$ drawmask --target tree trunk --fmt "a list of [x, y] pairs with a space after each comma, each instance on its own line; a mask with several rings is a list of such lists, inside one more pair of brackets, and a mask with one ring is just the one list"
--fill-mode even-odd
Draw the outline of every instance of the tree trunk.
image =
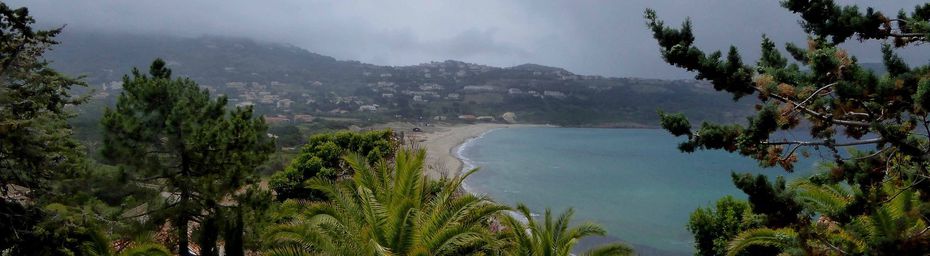
[[[189, 219], [186, 209], [182, 209], [181, 213], [179, 214], [177, 223], [178, 235], [178, 256], [190, 256], [191, 254], [189, 248], [189, 239], [188, 235], [189, 231]], [[181, 204], [182, 207], [186, 206], [187, 198], [186, 193], [182, 193]]]
[[181, 157], [181, 168], [182, 180], [179, 189], [182, 191], [179, 199], [179, 205], [180, 209], [178, 217], [178, 256], [191, 256], [189, 241], [189, 227], [190, 217], [189, 212], [191, 192], [190, 185], [186, 182], [189, 182], [190, 167], [186, 156], [182, 154]]
[[227, 226], [224, 233], [225, 247], [225, 252], [227, 256], [243, 256], [244, 254], [243, 236], [244, 228], [241, 206], [236, 206], [235, 212], [234, 216], [230, 216], [232, 219]]
[[206, 219], [202, 221], [200, 231], [199, 244], [201, 249], [199, 254], [202, 256], [218, 256], [219, 254], [217, 247], [217, 240], [219, 233], [219, 224], [218, 222], [222, 217], [217, 211], [216, 215], [207, 217]]

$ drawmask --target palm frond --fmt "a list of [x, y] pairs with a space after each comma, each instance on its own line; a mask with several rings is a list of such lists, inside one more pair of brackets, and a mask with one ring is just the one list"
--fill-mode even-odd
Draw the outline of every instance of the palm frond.
[[837, 184], [827, 185], [820, 185], [812, 183], [809, 180], [801, 179], [792, 184], [792, 188], [797, 192], [795, 198], [802, 204], [815, 211], [820, 213], [824, 213], [832, 216], [843, 209], [853, 201], [853, 192], [848, 190]]
[[779, 248], [784, 250], [798, 247], [798, 235], [794, 230], [786, 228], [779, 229], [759, 228], [757, 229], [753, 229], [742, 232], [733, 239], [730, 242], [727, 249], [727, 255], [732, 256], [737, 255], [752, 246], [770, 246]]
[[300, 250], [307, 252], [331, 255], [361, 254], [368, 255], [455, 255], [502, 247], [494, 244], [488, 220], [508, 208], [489, 201], [484, 197], [457, 193], [460, 185], [466, 175], [439, 182], [437, 187], [427, 179], [422, 169], [426, 151], [402, 150], [396, 153], [392, 169], [383, 159], [373, 168], [363, 156], [351, 154], [343, 158], [355, 172], [354, 178], [335, 182], [318, 179], [307, 181], [307, 186], [321, 191], [329, 197], [329, 202], [313, 204], [305, 210], [300, 221], [284, 224], [271, 233], [274, 244], [281, 245], [268, 252], [284, 255]]
[[610, 244], [592, 249], [584, 253], [583, 255], [588, 256], [623, 256], [632, 255], [634, 251], [630, 247], [623, 244], [615, 243]]
[[137, 243], [118, 254], [121, 256], [168, 256], [173, 254], [166, 248], [163, 245], [155, 243]]
[[[543, 256], [554, 255], [570, 255], [575, 245], [581, 238], [597, 235], [605, 235], [606, 231], [598, 225], [591, 223], [584, 223], [570, 228], [570, 222], [574, 211], [569, 209], [562, 213], [556, 219], [550, 209], [546, 209], [542, 222], [537, 222], [526, 205], [518, 204], [515, 210], [525, 219], [525, 223], [512, 216], [501, 216], [502, 224], [508, 228], [506, 237], [510, 243], [509, 251], [515, 255], [539, 255]], [[591, 255], [629, 255], [633, 251], [628, 247], [619, 243], [615, 243], [590, 251]]]

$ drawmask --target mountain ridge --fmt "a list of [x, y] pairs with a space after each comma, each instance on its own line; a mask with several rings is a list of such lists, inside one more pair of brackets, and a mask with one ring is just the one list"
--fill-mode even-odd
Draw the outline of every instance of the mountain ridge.
[[[85, 76], [99, 100], [112, 100], [116, 93], [105, 90], [120, 82], [134, 67], [144, 70], [155, 57], [164, 59], [177, 76], [189, 77], [216, 94], [227, 95], [234, 105], [253, 105], [259, 113], [293, 121], [295, 115], [333, 116], [376, 121], [415, 121], [432, 120], [452, 122], [471, 122], [466, 116], [487, 116], [486, 121], [501, 121], [498, 117], [507, 112], [516, 113], [521, 122], [546, 123], [576, 126], [612, 126], [653, 127], [658, 126], [657, 109], [688, 112], [702, 120], [742, 120], [742, 113], [733, 112], [740, 103], [733, 103], [725, 94], [717, 92], [706, 82], [691, 80], [670, 80], [608, 77], [576, 74], [561, 68], [529, 63], [508, 67], [497, 67], [455, 60], [437, 61], [406, 66], [382, 66], [351, 60], [340, 60], [291, 45], [241, 38], [209, 36], [186, 37], [71, 32], [60, 36], [61, 44], [46, 57], [56, 69], [68, 74]], [[706, 101], [708, 95], [717, 100]]]

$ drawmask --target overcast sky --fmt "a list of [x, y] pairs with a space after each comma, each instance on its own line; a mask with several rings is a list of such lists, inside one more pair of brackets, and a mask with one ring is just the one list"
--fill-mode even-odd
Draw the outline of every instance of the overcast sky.
[[[785, 42], [803, 42], [806, 36], [797, 24], [798, 16], [781, 8], [776, 0], [690, 0], [542, 1], [538, 0], [506, 1], [469, 0], [465, 1], [304, 1], [297, 0], [239, 1], [222, 0], [200, 1], [172, 0], [146, 1], [98, 0], [76, 1], [14, 0], [7, 3], [13, 6], [27, 6], [37, 20], [46, 25], [66, 25], [70, 31], [104, 31], [165, 34], [187, 36], [212, 35], [246, 37], [263, 41], [287, 43], [342, 60], [353, 60], [384, 65], [407, 65], [451, 59], [503, 67], [527, 63], [535, 63], [566, 68], [574, 73], [624, 77], [683, 78], [692, 76], [662, 62], [656, 45], [645, 25], [643, 10], [652, 7], [669, 24], [679, 24], [687, 15], [692, 18], [698, 45], [708, 50], [724, 50], [731, 44], [740, 47], [746, 59], [755, 62], [762, 33], [768, 34], [781, 45]], [[924, 1], [910, 0], [890, 1], [838, 1], [845, 3], [867, 3], [886, 13], [895, 13], [902, 8], [909, 10]], [[848, 46], [861, 62], [879, 62], [880, 55], [875, 43], [865, 46], [855, 43]], [[925, 46], [903, 50], [911, 62], [925, 64], [930, 56], [929, 49]]]

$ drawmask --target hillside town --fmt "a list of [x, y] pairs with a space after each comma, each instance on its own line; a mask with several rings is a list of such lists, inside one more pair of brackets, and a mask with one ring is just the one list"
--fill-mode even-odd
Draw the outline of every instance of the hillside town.
[[[496, 123], [520, 123], [521, 112], [533, 111], [534, 106], [552, 104], [586, 104], [596, 100], [599, 94], [609, 93], [618, 88], [639, 90], [645, 93], [665, 92], [670, 90], [707, 87], [704, 83], [692, 80], [675, 81], [678, 88], [668, 88], [669, 81], [658, 80], [577, 75], [563, 69], [531, 64], [527, 64], [508, 68], [500, 68], [455, 61], [425, 63], [413, 66], [368, 68], [356, 75], [364, 82], [360, 85], [332, 84], [318, 80], [309, 80], [303, 83], [293, 83], [278, 81], [229, 81], [216, 85], [201, 85], [214, 96], [226, 96], [230, 105], [240, 107], [250, 106], [263, 115], [268, 124], [291, 124], [312, 123], [320, 118], [332, 120], [362, 120], [436, 122], [463, 123], [487, 122]], [[101, 84], [94, 97], [100, 99], [114, 97], [121, 88], [122, 81], [110, 81]], [[358, 87], [350, 91], [345, 87]]]

